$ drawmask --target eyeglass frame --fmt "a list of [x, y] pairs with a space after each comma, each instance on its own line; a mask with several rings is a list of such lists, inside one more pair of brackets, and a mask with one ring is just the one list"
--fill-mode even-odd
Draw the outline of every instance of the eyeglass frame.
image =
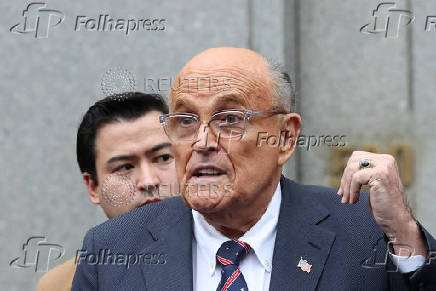
[[[207, 127], [213, 129], [210, 125], [211, 122], [214, 121], [214, 116], [227, 112], [236, 112], [243, 113], [244, 117], [244, 126], [243, 131], [239, 139], [240, 140], [244, 135], [246, 131], [246, 126], [251, 117], [260, 115], [265, 114], [271, 114], [275, 115], [280, 114], [287, 114], [291, 112], [275, 107], [268, 110], [257, 110], [237, 109], [233, 109], [221, 110], [213, 113], [210, 119], [207, 123]], [[172, 138], [168, 132], [166, 123], [166, 119], [173, 116], [184, 116], [195, 117], [199, 121], [200, 121], [200, 116], [196, 114], [192, 113], [174, 112], [176, 113], [170, 113], [159, 116], [159, 120], [163, 127], [166, 134], [171, 141], [192, 141], [196, 136], [195, 132], [197, 132], [201, 125], [201, 121], [198, 126], [194, 133], [190, 139], [176, 139]]]

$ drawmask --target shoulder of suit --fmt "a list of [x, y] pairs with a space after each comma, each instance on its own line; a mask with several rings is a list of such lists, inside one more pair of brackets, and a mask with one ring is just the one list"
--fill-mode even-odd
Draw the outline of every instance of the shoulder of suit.
[[[134, 235], [131, 230], [137, 230], [144, 231], [147, 225], [162, 222], [163, 226], [167, 220], [172, 218], [183, 212], [189, 210], [180, 196], [179, 196], [148, 204], [138, 208], [129, 211], [106, 221], [92, 228], [89, 232], [100, 234], [104, 233], [105, 235], [98, 237], [113, 240], [117, 237], [122, 238], [128, 234], [131, 238]], [[118, 231], [113, 232], [114, 228]]]
[[342, 217], [346, 216], [353, 217], [357, 219], [363, 218], [367, 219], [370, 215], [368, 200], [368, 193], [363, 191], [361, 192], [359, 202], [353, 205], [345, 205], [341, 203], [341, 196], [337, 195], [338, 189], [314, 185], [306, 185], [297, 183], [284, 177], [285, 188], [287, 193], [282, 193], [282, 195], [290, 195], [297, 196], [296, 199], [303, 199], [322, 206], [328, 209], [331, 215], [338, 215]]
[[52, 291], [50, 290], [56, 291], [71, 290], [74, 274], [76, 269], [75, 258], [71, 258], [71, 259], [60, 265], [50, 270], [43, 276], [41, 278], [38, 283], [37, 287], [37, 291]]

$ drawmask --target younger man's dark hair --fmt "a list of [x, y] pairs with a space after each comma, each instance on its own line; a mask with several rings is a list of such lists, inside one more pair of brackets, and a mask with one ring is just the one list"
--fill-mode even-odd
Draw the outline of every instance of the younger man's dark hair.
[[141, 117], [151, 111], [159, 111], [165, 114], [168, 113], [168, 107], [161, 95], [157, 94], [148, 94], [137, 92], [127, 92], [129, 93], [118, 94], [110, 96], [98, 101], [92, 106], [88, 110], [85, 114], [78, 128], [76, 150], [78, 164], [82, 173], [86, 172], [90, 174], [93, 181], [97, 186], [98, 178], [96, 172], [95, 161], [96, 155], [95, 144], [95, 140], [98, 129], [104, 125], [120, 121], [131, 121]]

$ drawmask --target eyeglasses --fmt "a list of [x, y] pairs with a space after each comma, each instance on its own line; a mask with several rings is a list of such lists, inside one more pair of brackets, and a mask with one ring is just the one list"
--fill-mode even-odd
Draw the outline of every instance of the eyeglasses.
[[[207, 124], [219, 138], [241, 139], [245, 131], [247, 123], [251, 117], [264, 114], [270, 114], [274, 115], [279, 114], [287, 114], [287, 111], [274, 108], [269, 110], [260, 111], [244, 110], [237, 110], [235, 109], [219, 111], [213, 114], [211, 118]], [[160, 123], [162, 123], [167, 136], [173, 141], [189, 141], [194, 139], [197, 133], [201, 123], [198, 115], [189, 113], [172, 113], [168, 114], [160, 115]]]

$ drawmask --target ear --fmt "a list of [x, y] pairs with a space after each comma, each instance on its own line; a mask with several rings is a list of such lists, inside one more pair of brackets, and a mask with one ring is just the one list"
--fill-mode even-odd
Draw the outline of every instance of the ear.
[[97, 204], [95, 205], [100, 204], [100, 198], [98, 190], [98, 185], [95, 184], [90, 174], [85, 172], [82, 176], [86, 186], [88, 193], [90, 199], [92, 203]]
[[282, 121], [281, 132], [280, 131], [281, 141], [279, 147], [279, 157], [278, 162], [279, 166], [283, 166], [289, 159], [293, 153], [295, 149], [297, 140], [300, 132], [301, 126], [301, 118], [299, 114], [295, 113], [289, 113], [284, 116]]

